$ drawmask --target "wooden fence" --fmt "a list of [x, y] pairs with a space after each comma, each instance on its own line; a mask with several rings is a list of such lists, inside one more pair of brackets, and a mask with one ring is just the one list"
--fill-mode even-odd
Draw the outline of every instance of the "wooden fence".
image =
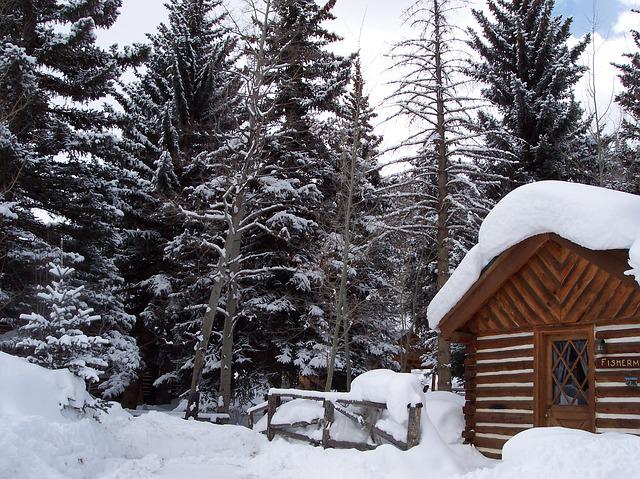
[[[405, 441], [398, 440], [389, 433], [377, 427], [375, 423], [380, 412], [387, 409], [386, 404], [371, 401], [350, 399], [345, 393], [320, 393], [308, 391], [297, 391], [272, 389], [269, 393], [267, 403], [267, 436], [270, 441], [277, 435], [307, 442], [313, 445], [328, 448], [354, 448], [360, 450], [367, 450], [374, 449], [385, 442], [389, 443], [403, 450], [409, 449], [418, 444], [420, 437], [420, 420], [422, 403], [408, 405], [409, 418], [406, 437]], [[323, 418], [314, 419], [310, 422], [302, 421], [286, 424], [280, 423], [274, 424], [273, 419], [277, 409], [284, 399], [302, 399], [318, 401], [323, 403], [324, 414]], [[331, 435], [331, 426], [334, 422], [336, 413], [341, 414], [367, 433], [373, 442], [352, 442], [333, 439]], [[322, 430], [322, 435], [320, 441], [293, 430], [317, 424]], [[364, 414], [349, 410], [347, 406], [356, 406], [364, 409]]]

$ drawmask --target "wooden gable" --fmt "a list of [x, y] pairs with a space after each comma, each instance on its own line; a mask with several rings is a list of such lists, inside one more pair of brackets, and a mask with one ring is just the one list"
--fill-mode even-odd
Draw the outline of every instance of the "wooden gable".
[[545, 234], [530, 238], [504, 252], [484, 271], [480, 278], [451, 311], [443, 318], [440, 327], [446, 338], [462, 340], [467, 335], [487, 334], [508, 331], [528, 330], [532, 328], [556, 325], [589, 324], [599, 321], [621, 321], [637, 314], [640, 309], [640, 289], [635, 281], [624, 273], [628, 268], [626, 251], [619, 250], [595, 251], [583, 248], [554, 234]]

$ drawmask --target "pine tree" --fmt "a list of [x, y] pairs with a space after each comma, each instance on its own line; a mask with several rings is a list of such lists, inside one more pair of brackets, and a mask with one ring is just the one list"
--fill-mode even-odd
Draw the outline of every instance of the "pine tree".
[[[624, 90], [616, 96], [616, 101], [622, 108], [625, 114], [622, 127], [622, 138], [623, 142], [620, 153], [624, 170], [620, 188], [636, 194], [640, 193], [640, 183], [637, 178], [640, 173], [640, 150], [637, 145], [640, 138], [640, 32], [632, 29], [631, 34], [637, 51], [623, 55], [629, 62], [615, 65], [620, 71], [619, 77]], [[637, 15], [640, 11], [634, 10]]]
[[128, 155], [128, 174], [127, 191], [130, 206], [125, 212], [125, 252], [121, 259], [130, 298], [129, 306], [141, 319], [141, 326], [156, 335], [157, 341], [145, 354], [150, 372], [161, 376], [158, 384], [169, 383], [184, 391], [192, 367], [193, 349], [198, 340], [199, 323], [216, 275], [217, 248], [223, 228], [203, 215], [185, 213], [213, 209], [226, 185], [229, 165], [220, 160], [228, 153], [228, 147], [239, 121], [237, 113], [239, 79], [236, 67], [236, 40], [225, 25], [227, 16], [220, 0], [175, 0], [168, 3], [169, 21], [150, 36], [151, 51], [145, 64], [146, 70], [135, 83], [126, 86], [119, 99], [126, 113], [119, 116]]
[[95, 323], [102, 318], [94, 313], [82, 299], [83, 285], [77, 286], [73, 284], [74, 269], [58, 263], [49, 263], [49, 272], [52, 277], [51, 284], [46, 286], [46, 291], [37, 294], [44, 302], [44, 308], [49, 311], [43, 315], [39, 313], [22, 314], [20, 318], [27, 323], [18, 330], [19, 338], [14, 345], [20, 353], [26, 352], [30, 361], [51, 369], [67, 368], [85, 380], [91, 382], [96, 382], [109, 364], [105, 359], [106, 346], [110, 341], [91, 333]]
[[473, 14], [479, 25], [479, 30], [469, 29], [470, 44], [481, 58], [470, 67], [470, 75], [484, 85], [482, 94], [497, 111], [497, 116], [488, 111], [482, 111], [478, 118], [482, 129], [488, 133], [488, 146], [496, 150], [504, 160], [499, 166], [489, 163], [489, 167], [507, 178], [500, 190], [493, 193], [498, 198], [520, 184], [537, 180], [562, 178], [563, 164], [570, 161], [577, 142], [586, 129], [581, 109], [573, 94], [573, 87], [587, 68], [577, 64], [589, 41], [589, 35], [572, 47], [568, 46], [571, 20], [553, 14], [554, 0], [488, 0], [490, 16], [479, 10], [474, 10]]
[[[394, 354], [394, 329], [390, 324], [392, 316], [387, 298], [390, 290], [391, 263], [387, 243], [380, 239], [380, 219], [388, 211], [389, 201], [379, 200], [375, 193], [380, 181], [377, 165], [381, 138], [375, 134], [371, 122], [376, 116], [364, 91], [364, 82], [358, 57], [354, 66], [351, 87], [341, 104], [337, 123], [339, 130], [333, 148], [341, 155], [337, 172], [340, 185], [334, 200], [335, 207], [321, 224], [327, 237], [322, 248], [325, 278], [323, 289], [329, 293], [324, 321], [330, 318], [329, 351], [325, 389], [331, 391], [336, 365], [343, 366], [346, 374], [346, 387], [349, 391], [354, 369], [357, 374], [366, 370], [367, 363], [373, 361], [386, 366], [390, 365], [388, 358]], [[340, 355], [339, 345], [344, 344]]]
[[[83, 259], [78, 268], [78, 276], [85, 285], [85, 301], [100, 313], [100, 335], [117, 337], [110, 367], [115, 371], [127, 371], [126, 361], [137, 362], [137, 348], [129, 333], [133, 320], [125, 311], [118, 289], [122, 281], [114, 261], [119, 239], [117, 229], [121, 214], [122, 198], [118, 187], [120, 152], [118, 141], [111, 131], [113, 124], [104, 112], [88, 105], [104, 98], [115, 91], [115, 82], [125, 68], [137, 62], [143, 51], [137, 48], [120, 51], [99, 49], [95, 43], [95, 29], [110, 27], [117, 17], [120, 1], [88, 2], [61, 2], [47, 0], [16, 2], [7, 10], [0, 10], [0, 31], [3, 37], [0, 52], [0, 126], [3, 155], [0, 185], [3, 203], [11, 205], [9, 214], [2, 217], [3, 297], [3, 317], [14, 324], [21, 313], [35, 307], [38, 278], [46, 264], [63, 254], [57, 245], [65, 239], [65, 259]], [[109, 393], [116, 393], [124, 384], [117, 382], [106, 386]], [[117, 376], [126, 382], [130, 376]]]

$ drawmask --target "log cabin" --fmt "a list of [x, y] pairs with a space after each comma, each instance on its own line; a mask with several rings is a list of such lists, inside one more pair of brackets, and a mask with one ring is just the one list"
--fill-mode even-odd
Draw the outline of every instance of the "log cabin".
[[636, 263], [640, 234], [640, 197], [610, 190], [560, 182], [542, 182], [519, 188], [505, 197], [486, 218], [480, 231], [479, 240], [429, 306], [429, 321], [448, 341], [466, 343], [465, 378], [465, 441], [474, 445], [486, 456], [499, 459], [505, 442], [519, 432], [532, 427], [559, 426], [600, 433], [611, 431], [640, 434], [640, 287], [634, 275], [640, 276]]

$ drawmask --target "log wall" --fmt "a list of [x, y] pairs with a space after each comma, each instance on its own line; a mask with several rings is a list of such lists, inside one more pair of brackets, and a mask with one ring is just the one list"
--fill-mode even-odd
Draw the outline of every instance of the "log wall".
[[[625, 378], [636, 377], [640, 382], [640, 369], [606, 369], [596, 368], [595, 372], [596, 392], [596, 432], [619, 432], [635, 434], [640, 434], [640, 388], [629, 387], [626, 383]], [[633, 324], [615, 324], [595, 325], [596, 340], [605, 339], [607, 352], [603, 355], [608, 358], [625, 357], [640, 357], [640, 322]], [[604, 356], [602, 355], [596, 355], [596, 360]]]
[[466, 405], [464, 410], [466, 423], [464, 436], [467, 442], [473, 443], [482, 453], [490, 457], [500, 458], [502, 447], [506, 441], [518, 433], [533, 426], [534, 397], [533, 393], [534, 379], [534, 333], [531, 331], [506, 334], [479, 336], [467, 346], [467, 354], [465, 373]]

